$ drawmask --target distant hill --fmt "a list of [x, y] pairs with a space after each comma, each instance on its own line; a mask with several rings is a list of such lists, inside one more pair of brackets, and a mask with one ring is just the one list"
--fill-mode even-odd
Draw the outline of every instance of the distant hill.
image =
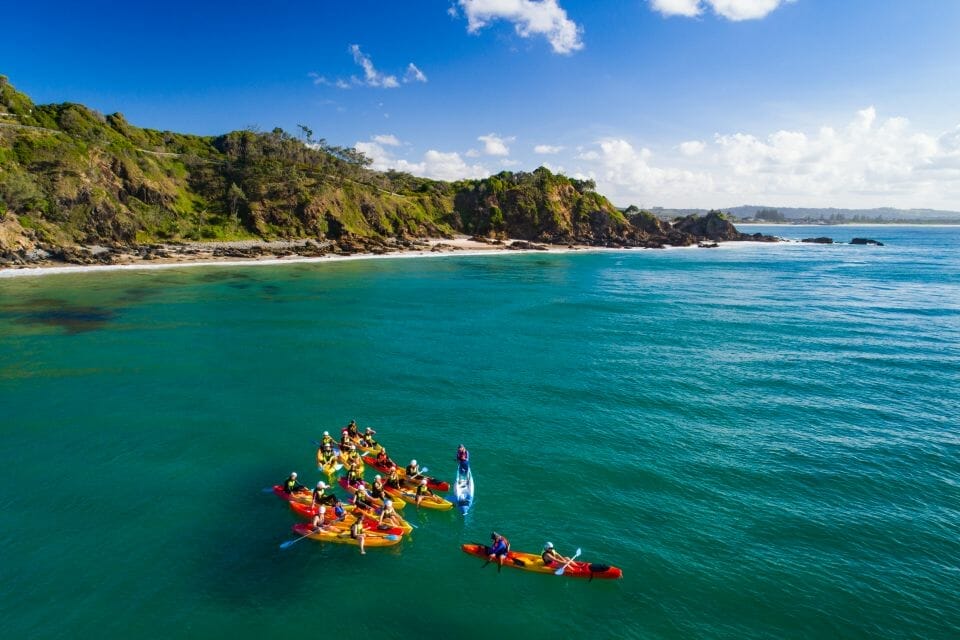
[[[830, 222], [835, 223], [850, 222], [881, 223], [900, 222], [955, 223], [960, 224], [960, 211], [953, 211], [926, 209], [900, 209], [888, 207], [865, 209], [782, 207], [751, 205], [743, 205], [723, 210], [737, 220], [760, 220], [772, 222]], [[656, 207], [650, 211], [662, 218], [669, 219], [677, 216], [702, 215], [707, 210], [697, 209], [671, 209]]]

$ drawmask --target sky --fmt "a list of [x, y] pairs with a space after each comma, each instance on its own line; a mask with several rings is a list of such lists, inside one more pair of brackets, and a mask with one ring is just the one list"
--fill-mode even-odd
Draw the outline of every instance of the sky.
[[280, 0], [261, 2], [206, 0], [122, 3], [92, 0], [82, 3], [54, 1], [6, 5], [0, 71], [37, 103], [79, 102], [105, 113], [121, 112], [138, 126], [208, 135], [249, 127], [297, 132], [302, 124], [332, 144], [359, 148], [380, 168], [445, 180], [483, 177], [503, 171], [531, 171], [540, 166], [575, 177], [595, 179], [598, 190], [619, 206], [721, 208], [743, 205], [869, 208], [880, 207], [960, 209], [960, 0]]

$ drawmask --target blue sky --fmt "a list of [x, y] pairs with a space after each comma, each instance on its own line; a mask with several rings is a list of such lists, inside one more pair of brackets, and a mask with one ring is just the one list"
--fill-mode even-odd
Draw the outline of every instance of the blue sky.
[[484, 176], [503, 170], [531, 170], [542, 164], [573, 176], [591, 177], [617, 205], [719, 207], [739, 205], [960, 208], [960, 2], [953, 0], [574, 0], [307, 0], [109, 3], [12, 3], [6, 9], [0, 71], [37, 102], [81, 102], [106, 113], [120, 111], [139, 126], [211, 135], [249, 126], [295, 130], [300, 122], [334, 144], [356, 146], [375, 159], [375, 165], [443, 179]]

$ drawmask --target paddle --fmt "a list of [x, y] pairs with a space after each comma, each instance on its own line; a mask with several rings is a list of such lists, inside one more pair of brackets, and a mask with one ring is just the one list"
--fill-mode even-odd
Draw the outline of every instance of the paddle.
[[562, 566], [553, 573], [558, 576], [563, 575], [565, 570], [576, 558], [580, 556], [581, 552], [581, 548], [577, 548], [575, 554]]
[[289, 540], [282, 543], [280, 546], [281, 549], [286, 549], [288, 548], [297, 542], [317, 532], [311, 530], [310, 532], [299, 537], [293, 540]]

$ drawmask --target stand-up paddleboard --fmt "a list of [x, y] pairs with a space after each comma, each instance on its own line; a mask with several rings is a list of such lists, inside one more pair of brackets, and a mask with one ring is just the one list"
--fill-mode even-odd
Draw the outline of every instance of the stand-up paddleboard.
[[454, 503], [462, 514], [466, 514], [472, 505], [474, 497], [474, 482], [471, 470], [468, 468], [465, 475], [458, 470], [457, 476], [454, 487]]

